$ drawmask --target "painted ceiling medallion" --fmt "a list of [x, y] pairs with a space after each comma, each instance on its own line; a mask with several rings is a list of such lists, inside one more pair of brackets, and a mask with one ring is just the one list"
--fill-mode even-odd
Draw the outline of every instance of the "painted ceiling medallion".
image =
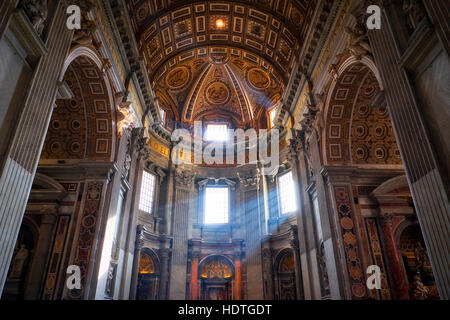
[[179, 89], [183, 87], [188, 83], [189, 79], [189, 70], [185, 67], [178, 67], [174, 69], [167, 75], [166, 80], [167, 85], [172, 89]]
[[270, 84], [270, 79], [266, 73], [260, 69], [256, 68], [253, 68], [248, 71], [247, 78], [251, 86], [257, 89], [263, 89], [267, 88]]
[[230, 92], [226, 84], [220, 81], [215, 81], [210, 84], [206, 87], [205, 94], [207, 101], [212, 104], [222, 104], [227, 102], [230, 96]]

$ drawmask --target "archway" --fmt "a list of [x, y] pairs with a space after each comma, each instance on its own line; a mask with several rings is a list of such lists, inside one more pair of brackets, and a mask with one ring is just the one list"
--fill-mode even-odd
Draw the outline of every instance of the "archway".
[[136, 299], [139, 300], [158, 300], [159, 283], [160, 272], [159, 261], [156, 254], [151, 250], [145, 247], [140, 254], [139, 258], [138, 281]]
[[431, 264], [429, 260], [422, 234], [419, 224], [406, 222], [404, 227], [400, 225], [397, 229], [396, 236], [398, 239], [398, 248], [402, 258], [405, 271], [410, 287], [410, 298], [413, 300], [426, 300], [439, 299], [439, 295], [437, 290]]
[[[41, 236], [35, 244], [39, 251], [32, 266], [32, 281], [25, 283], [27, 299], [58, 299], [65, 295], [61, 270], [72, 264], [79, 266], [81, 270], [82, 289], [70, 291], [70, 297], [75, 299], [84, 297], [89, 272], [93, 271], [92, 255], [97, 254], [96, 246], [102, 245], [97, 239], [103, 224], [102, 216], [103, 204], [108, 189], [106, 183], [108, 166], [116, 157], [116, 126], [117, 120], [112, 85], [104, 70], [102, 61], [97, 52], [90, 48], [76, 47], [71, 52], [66, 60], [63, 72], [60, 78], [61, 82], [46, 135], [35, 178], [27, 205], [24, 221], [28, 218], [34, 220]], [[96, 176], [87, 181], [86, 172], [89, 167], [96, 166]], [[63, 246], [70, 241], [71, 246]]]
[[222, 256], [209, 256], [202, 261], [199, 266], [199, 277], [201, 281], [201, 285], [200, 300], [232, 300], [232, 280], [234, 276], [234, 267], [231, 261]]
[[29, 274], [39, 237], [39, 232], [38, 228], [33, 220], [27, 217], [24, 217], [15, 246], [13, 256], [8, 273], [7, 280], [5, 284], [2, 300], [20, 300], [24, 299], [24, 294], [26, 289], [26, 285], [29, 278]]
[[275, 263], [275, 269], [276, 273], [275, 278], [276, 287], [275, 292], [275, 298], [278, 300], [296, 300], [297, 298], [295, 267], [294, 252], [290, 249], [283, 249], [277, 256]]
[[89, 49], [77, 48], [68, 56], [62, 81], [67, 84], [71, 97], [64, 99], [57, 99], [55, 105], [41, 156], [41, 163], [51, 159], [71, 161], [75, 160], [102, 161], [110, 161], [114, 159], [116, 132], [116, 119], [112, 89], [108, 78], [104, 73], [98, 57]]
[[392, 165], [401, 168], [401, 158], [390, 119], [385, 103], [378, 98], [381, 89], [377, 71], [371, 60], [365, 58], [361, 61], [355, 61], [354, 58], [349, 58], [341, 64], [336, 77], [331, 83], [329, 88], [324, 112], [325, 116], [325, 125], [322, 137], [322, 153], [325, 165], [362, 165], [369, 166]]

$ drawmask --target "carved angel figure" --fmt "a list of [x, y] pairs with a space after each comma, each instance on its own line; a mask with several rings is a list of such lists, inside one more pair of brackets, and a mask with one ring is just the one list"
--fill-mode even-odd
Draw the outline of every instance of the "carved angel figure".
[[420, 242], [417, 242], [417, 244], [415, 250], [416, 268], [418, 269], [424, 266], [429, 266], [430, 264], [428, 256], [426, 251], [425, 248], [423, 248]]
[[425, 10], [419, 0], [403, 0], [403, 4], [402, 8], [407, 18], [407, 23], [409, 27], [414, 31], [425, 16]]
[[414, 277], [414, 281], [412, 285], [412, 292], [415, 300], [425, 300], [428, 298], [429, 292], [428, 288], [422, 283], [419, 275], [415, 275]]
[[41, 34], [43, 30], [45, 25], [45, 21], [48, 15], [48, 9], [47, 0], [23, 0], [22, 5], [26, 12], [30, 16], [32, 26], [36, 30], [38, 34]]
[[349, 36], [347, 45], [347, 49], [349, 53], [359, 59], [363, 56], [371, 52], [370, 44], [367, 39], [367, 35], [365, 31], [363, 26], [356, 24], [352, 31], [349, 27], [345, 27], [345, 31]]

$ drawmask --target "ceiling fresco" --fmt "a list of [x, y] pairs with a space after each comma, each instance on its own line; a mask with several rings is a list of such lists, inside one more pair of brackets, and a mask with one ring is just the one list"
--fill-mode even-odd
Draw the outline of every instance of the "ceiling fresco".
[[213, 1], [128, 0], [127, 5], [138, 45], [145, 62], [150, 81], [157, 95], [159, 104], [166, 112], [168, 121], [178, 121], [190, 124], [198, 119], [217, 120], [228, 117], [235, 127], [267, 126], [267, 113], [280, 99], [289, 80], [290, 74], [299, 54], [310, 23], [315, 1], [260, 0], [219, 2]]

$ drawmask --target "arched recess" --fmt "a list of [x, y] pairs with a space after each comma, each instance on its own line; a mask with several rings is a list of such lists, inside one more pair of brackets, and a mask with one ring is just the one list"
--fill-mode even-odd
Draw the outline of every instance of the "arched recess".
[[286, 248], [279, 252], [275, 259], [274, 269], [275, 271], [275, 275], [274, 279], [275, 283], [275, 300], [296, 300], [297, 298], [296, 280], [295, 271], [296, 266], [295, 265], [294, 253], [292, 249]]
[[110, 79], [104, 69], [103, 62], [98, 53], [88, 47], [76, 47], [70, 53], [65, 62], [60, 81], [65, 83], [69, 87], [72, 97], [68, 99], [57, 99], [55, 105], [40, 160], [56, 160], [113, 161], [115, 154], [117, 125], [113, 90]]
[[364, 56], [361, 60], [351, 57], [341, 63], [329, 87], [324, 109], [325, 121], [322, 135], [322, 156], [325, 165], [356, 165], [360, 166], [369, 165], [373, 166], [390, 165], [401, 167], [401, 161], [400, 154], [389, 117], [388, 111], [385, 104], [378, 102], [376, 98], [382, 90], [378, 72], [372, 60]]
[[13, 257], [8, 272], [7, 278], [2, 296], [2, 300], [23, 300], [30, 271], [35, 250], [39, 240], [39, 228], [36, 222], [31, 218], [25, 215], [23, 219], [14, 250]]
[[220, 255], [210, 255], [205, 258], [199, 263], [198, 272], [199, 278], [201, 282], [200, 300], [232, 300], [232, 283], [235, 273], [234, 264], [227, 257]]
[[397, 228], [395, 236], [398, 240], [397, 244], [403, 263], [404, 268], [410, 287], [410, 298], [413, 300], [430, 300], [439, 299], [439, 295], [437, 289], [431, 265], [425, 245], [421, 230], [418, 222], [405, 221]]
[[160, 263], [157, 255], [153, 250], [148, 248], [143, 248], [139, 256], [138, 283], [136, 296], [137, 300], [158, 300], [158, 295], [160, 280]]

